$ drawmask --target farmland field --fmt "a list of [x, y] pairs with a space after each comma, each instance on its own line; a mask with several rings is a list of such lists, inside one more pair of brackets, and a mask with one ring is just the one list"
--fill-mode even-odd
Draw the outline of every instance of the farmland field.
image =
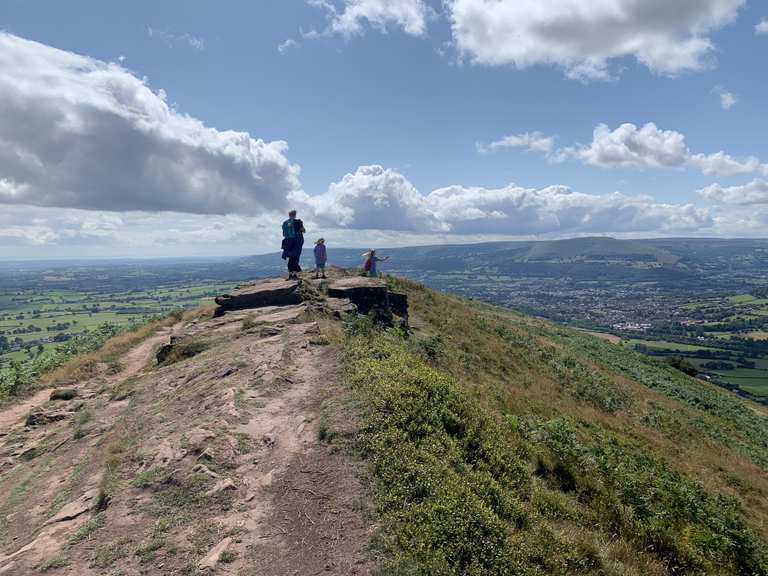
[[107, 291], [23, 290], [0, 295], [0, 338], [4, 337], [5, 346], [1, 351], [0, 360], [21, 359], [39, 354], [74, 336], [108, 323], [120, 326], [166, 314], [176, 309], [195, 307], [212, 300], [214, 296], [231, 288], [235, 283], [214, 281], [182, 286], [160, 286], [143, 291], [138, 290], [111, 292]]

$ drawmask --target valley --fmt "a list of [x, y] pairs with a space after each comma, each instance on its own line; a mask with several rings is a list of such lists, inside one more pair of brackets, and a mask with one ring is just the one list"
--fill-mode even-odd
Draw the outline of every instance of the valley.
[[[381, 267], [383, 272], [403, 276], [452, 294], [496, 304], [573, 327], [610, 335], [624, 347], [635, 349], [762, 403], [768, 400], [768, 240], [681, 239], [627, 240], [598, 237], [544, 242], [511, 242], [395, 248], [381, 251], [392, 259]], [[247, 279], [283, 274], [284, 263], [277, 253], [244, 258], [214, 259], [0, 263], [0, 363], [30, 359], [56, 349], [61, 342], [105, 323], [124, 326], [176, 309], [193, 307]], [[360, 266], [362, 249], [337, 248], [329, 244], [329, 263], [344, 267]], [[304, 268], [311, 269], [310, 255], [305, 253]]]

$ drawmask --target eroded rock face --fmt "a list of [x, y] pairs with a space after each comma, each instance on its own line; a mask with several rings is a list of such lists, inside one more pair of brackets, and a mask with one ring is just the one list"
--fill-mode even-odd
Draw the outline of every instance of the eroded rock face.
[[299, 290], [300, 283], [293, 280], [288, 281], [280, 278], [274, 278], [259, 281], [251, 284], [245, 285], [230, 293], [214, 298], [219, 308], [218, 314], [228, 311], [271, 306], [285, 306], [299, 304], [304, 300]]
[[374, 312], [378, 320], [387, 323], [391, 323], [393, 314], [407, 319], [408, 311], [407, 295], [391, 292], [385, 282], [376, 278], [358, 277], [350, 277], [332, 281], [328, 286], [328, 297], [348, 300], [356, 306], [358, 313], [365, 315]]
[[[290, 281], [279, 278], [262, 280], [243, 286], [229, 294], [217, 297], [215, 301], [219, 306], [216, 312], [217, 317], [229, 312], [270, 307], [289, 307], [304, 302], [308, 305], [323, 308], [338, 316], [354, 313], [364, 315], [373, 314], [378, 322], [391, 325], [395, 315], [407, 321], [408, 313], [407, 295], [390, 291], [386, 282], [377, 278], [355, 276], [339, 278], [320, 282], [307, 281], [303, 284], [299, 281]], [[161, 349], [158, 358], [168, 354], [173, 344], [169, 347]]]

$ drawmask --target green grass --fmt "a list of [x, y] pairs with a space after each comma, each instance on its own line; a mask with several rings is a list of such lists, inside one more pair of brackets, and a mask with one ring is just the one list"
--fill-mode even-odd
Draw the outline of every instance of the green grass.
[[74, 545], [89, 539], [92, 535], [104, 525], [105, 521], [103, 513], [101, 513], [91, 518], [69, 537], [69, 544]]
[[626, 341], [628, 345], [633, 347], [638, 345], [645, 346], [651, 349], [662, 350], [667, 350], [681, 352], [695, 352], [703, 350], [714, 351], [723, 351], [720, 349], [708, 346], [692, 345], [660, 340], [649, 340], [631, 339]]
[[41, 562], [35, 566], [35, 570], [40, 573], [45, 573], [69, 566], [69, 561], [63, 558], [53, 558]]
[[[379, 331], [365, 319], [349, 323], [343, 343], [345, 378], [361, 410], [360, 450], [371, 466], [380, 531], [375, 543], [388, 560], [380, 573], [390, 575], [598, 574], [602, 575], [679, 574], [768, 574], [767, 546], [762, 521], [768, 514], [766, 506], [749, 506], [726, 487], [736, 482], [760, 491], [766, 483], [748, 465], [736, 469], [701, 445], [718, 442], [722, 450], [749, 455], [763, 470], [768, 462], [768, 428], [765, 421], [734, 395], [689, 378], [643, 356], [577, 332], [475, 303], [466, 303], [399, 281], [396, 287], [408, 291], [416, 331], [410, 335], [397, 331]], [[712, 473], [697, 474], [711, 466], [725, 471], [721, 485]]]

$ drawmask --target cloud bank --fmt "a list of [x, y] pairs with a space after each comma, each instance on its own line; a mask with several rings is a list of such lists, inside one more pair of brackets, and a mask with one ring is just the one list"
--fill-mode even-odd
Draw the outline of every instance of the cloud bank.
[[699, 191], [700, 195], [710, 201], [725, 204], [747, 206], [768, 205], [768, 181], [761, 179], [756, 179], [747, 184], [735, 186], [725, 187], [720, 184], [713, 184]]
[[511, 66], [521, 69], [536, 65], [547, 65], [562, 68], [569, 77], [585, 80], [608, 79], [612, 76], [609, 65], [612, 60], [631, 56], [656, 74], [671, 75], [704, 69], [711, 63], [715, 47], [710, 37], [711, 33], [732, 22], [746, 1], [738, 0], [596, 0], [445, 0], [458, 52], [474, 63], [489, 66]]
[[754, 173], [768, 174], [768, 166], [755, 157], [737, 158], [722, 151], [709, 154], [692, 152], [687, 146], [685, 134], [672, 130], [662, 130], [653, 123], [648, 123], [640, 127], [630, 123], [625, 123], [612, 130], [607, 124], [600, 124], [594, 129], [591, 143], [587, 145], [565, 147], [553, 151], [554, 138], [538, 133], [507, 136], [488, 145], [479, 145], [478, 150], [482, 152], [494, 151], [504, 148], [520, 148], [541, 153], [552, 161], [560, 162], [575, 158], [586, 165], [609, 169], [677, 169], [690, 168], [698, 170], [706, 175], [731, 176]]
[[300, 189], [299, 168], [286, 158], [286, 142], [266, 142], [241, 132], [215, 130], [167, 105], [163, 91], [156, 92], [121, 66], [70, 53], [4, 33], [0, 35], [0, 203], [120, 211], [172, 211], [204, 214], [255, 213], [286, 208], [286, 196]]
[[420, 233], [440, 232], [461, 235], [494, 235], [505, 236], [541, 234], [692, 231], [712, 224], [708, 211], [693, 206], [658, 203], [648, 196], [630, 196], [622, 194], [596, 195], [574, 192], [566, 186], [549, 186], [541, 189], [525, 188], [513, 185], [496, 189], [477, 187], [453, 186], [437, 189], [426, 195], [421, 195], [406, 177], [394, 170], [374, 165], [362, 166], [354, 173], [331, 185], [326, 193], [317, 196], [296, 198], [300, 205], [311, 212], [319, 225], [351, 230], [399, 230]]

